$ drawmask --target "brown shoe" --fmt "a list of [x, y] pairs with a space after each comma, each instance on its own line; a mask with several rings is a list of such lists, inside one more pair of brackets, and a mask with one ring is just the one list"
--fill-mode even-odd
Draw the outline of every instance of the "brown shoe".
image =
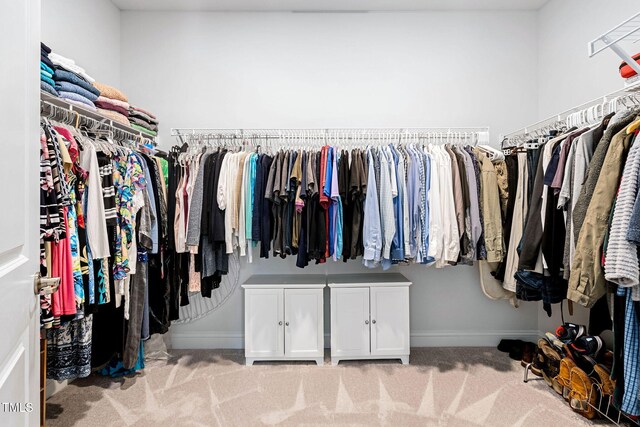
[[569, 394], [569, 402], [572, 409], [589, 419], [593, 419], [596, 414], [595, 405], [596, 407], [597, 391], [588, 375], [579, 368], [575, 367], [571, 370], [571, 390]]
[[526, 367], [527, 364], [533, 363], [534, 358], [537, 352], [537, 347], [535, 344], [528, 342], [524, 343], [523, 354], [521, 361], [521, 366]]
[[553, 378], [558, 375], [560, 367], [561, 356], [549, 343], [546, 339], [540, 339], [538, 342], [539, 354], [541, 353], [544, 360], [542, 362], [542, 375], [546, 383], [551, 387], [553, 384]]
[[571, 390], [571, 370], [576, 367], [575, 363], [570, 359], [565, 357], [561, 360], [560, 365], [559, 373], [553, 380], [552, 384], [553, 388], [557, 393], [561, 395], [567, 400], [569, 399], [569, 394]]

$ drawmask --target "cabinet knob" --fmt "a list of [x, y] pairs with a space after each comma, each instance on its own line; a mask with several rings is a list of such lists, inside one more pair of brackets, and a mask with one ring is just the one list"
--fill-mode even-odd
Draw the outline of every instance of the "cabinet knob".
[[365, 324], [369, 325], [367, 324], [369, 324], [369, 320], [365, 320]]
[[371, 321], [373, 322], [371, 323], [376, 324], [376, 320], [375, 319]]
[[285, 325], [288, 326], [289, 326], [289, 322], [285, 322]]
[[279, 325], [281, 326], [283, 323], [282, 321], [279, 321], [278, 324]]

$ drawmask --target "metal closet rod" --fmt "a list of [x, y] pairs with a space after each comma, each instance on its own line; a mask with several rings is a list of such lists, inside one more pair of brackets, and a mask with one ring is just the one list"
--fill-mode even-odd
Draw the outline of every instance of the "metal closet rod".
[[314, 137], [337, 136], [344, 138], [376, 134], [403, 134], [407, 135], [425, 133], [441, 133], [445, 135], [455, 133], [464, 133], [471, 134], [483, 132], [488, 134], [489, 126], [483, 127], [446, 127], [412, 128], [408, 127], [404, 128], [326, 128], [322, 129], [316, 128], [284, 128], [262, 129], [204, 128], [171, 128], [171, 136], [178, 137], [197, 135], [207, 136], [211, 138], [241, 138], [245, 137], [278, 138], [290, 136]]
[[562, 122], [566, 120], [569, 115], [573, 114], [597, 105], [604, 105], [611, 102], [617, 102], [625, 98], [640, 95], [640, 83], [618, 90], [583, 103], [564, 111], [509, 133], [500, 136], [500, 142], [514, 137], [527, 135], [539, 130], [551, 122]]

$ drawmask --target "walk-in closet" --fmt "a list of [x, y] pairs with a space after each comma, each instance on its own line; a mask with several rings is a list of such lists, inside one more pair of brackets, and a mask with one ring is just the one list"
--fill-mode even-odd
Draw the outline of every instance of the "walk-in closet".
[[0, 274], [2, 339], [0, 346], [0, 426], [257, 426], [261, 425], [468, 426], [640, 426], [640, 145], [635, 145], [640, 127], [640, 4], [631, 0], [7, 0], [0, 3], [4, 28], [0, 43], [0, 123], [3, 153], [0, 157]]

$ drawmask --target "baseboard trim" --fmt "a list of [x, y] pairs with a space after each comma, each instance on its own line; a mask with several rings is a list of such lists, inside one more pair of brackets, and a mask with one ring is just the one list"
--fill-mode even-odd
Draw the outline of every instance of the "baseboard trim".
[[[416, 347], [495, 347], [502, 338], [521, 339], [536, 342], [540, 332], [536, 330], [490, 330], [488, 331], [412, 331], [410, 337], [410, 346]], [[171, 348], [176, 349], [244, 349], [244, 334], [240, 332], [195, 332], [170, 333]], [[330, 348], [330, 335], [325, 333], [325, 348]]]

